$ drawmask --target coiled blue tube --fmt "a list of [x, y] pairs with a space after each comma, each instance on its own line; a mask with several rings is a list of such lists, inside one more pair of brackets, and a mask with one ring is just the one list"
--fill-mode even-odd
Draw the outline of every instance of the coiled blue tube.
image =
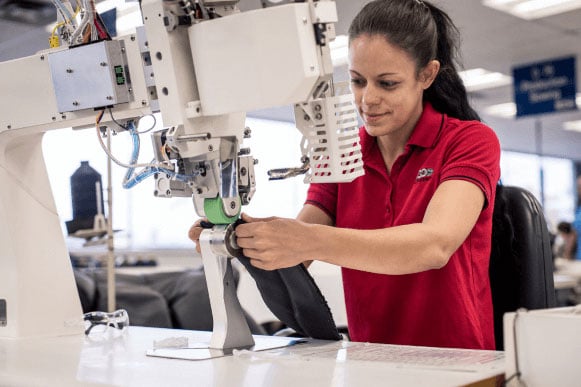
[[[130, 189], [155, 173], [164, 173], [169, 175], [180, 181], [186, 182], [198, 175], [198, 173], [190, 175], [179, 174], [171, 170], [153, 166], [151, 167], [147, 167], [134, 176], [135, 167], [128, 168], [122, 186], [126, 189]], [[134, 123], [131, 120], [127, 125], [127, 129], [131, 135], [133, 147], [130, 163], [131, 166], [137, 163], [140, 149], [140, 143], [139, 134], [135, 127]]]

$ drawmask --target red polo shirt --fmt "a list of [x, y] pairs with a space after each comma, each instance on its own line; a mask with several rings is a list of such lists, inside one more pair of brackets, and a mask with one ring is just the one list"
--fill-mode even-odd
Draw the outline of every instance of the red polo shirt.
[[359, 229], [376, 229], [421, 222], [428, 204], [439, 185], [446, 180], [465, 180], [477, 185], [485, 195], [486, 203], [472, 231], [443, 268], [407, 275], [384, 275], [343, 268], [342, 273], [350, 337], [354, 341], [426, 346], [482, 349], [494, 349], [493, 317], [488, 269], [491, 244], [492, 213], [496, 186], [500, 173], [499, 165], [500, 149], [498, 140], [493, 130], [478, 121], [461, 121], [435, 111], [430, 104], [426, 104], [421, 117], [406, 145], [404, 152], [394, 163], [392, 171], [388, 174], [375, 138], [370, 136], [361, 127], [360, 135], [365, 174], [351, 183], [329, 184], [311, 184], [306, 202], [317, 206], [334, 218], [336, 227]]

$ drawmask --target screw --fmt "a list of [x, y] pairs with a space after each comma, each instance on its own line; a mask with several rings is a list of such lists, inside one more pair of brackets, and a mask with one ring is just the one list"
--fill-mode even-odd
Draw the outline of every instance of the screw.
[[314, 106], [314, 110], [318, 112], [319, 111], [321, 111], [322, 107], [321, 109], [321, 105], [318, 104]]
[[72, 103], [74, 106], [78, 106], [79, 104], [79, 102], [75, 101]]
[[130, 37], [131, 41], [135, 41], [135, 36], [132, 36]]
[[56, 121], [56, 117], [53, 116], [52, 119], [52, 121]]
[[233, 200], [230, 204], [231, 209], [235, 209], [236, 207], [236, 202], [234, 201]]
[[166, 195], [169, 195], [167, 196], [171, 195], [171, 190], [167, 189], [169, 190], [166, 190]]
[[74, 71], [70, 68], [67, 68], [66, 72], [68, 73], [72, 73]]
[[197, 194], [202, 194], [203, 192], [204, 191], [200, 188], [197, 188], [196, 191]]
[[102, 62], [101, 61], [100, 66], [105, 67], [107, 66], [107, 63], [106, 62]]
[[304, 120], [306, 121], [310, 121], [310, 117], [308, 115], [304, 115]]
[[240, 170], [241, 177], [242, 176], [246, 176], [247, 172], [247, 169], [244, 167], [243, 166]]
[[42, 54], [40, 57], [40, 60], [44, 60], [45, 58], [44, 54], [43, 56]]
[[113, 100], [113, 97], [111, 96], [107, 96], [106, 99], [109, 100]]
[[7, 125], [7, 129], [11, 129], [13, 127], [11, 125]]
[[322, 114], [318, 113], [317, 113], [315, 117], [317, 120], [321, 120], [322, 118]]
[[141, 104], [143, 105], [141, 106], [146, 106], [147, 104], [148, 103], [144, 100], [142, 100]]
[[68, 117], [64, 114], [62, 114], [61, 117], [62, 119], [66, 119]]
[[213, 146], [211, 145], [208, 146], [208, 151], [211, 151], [209, 152], [213, 151]]

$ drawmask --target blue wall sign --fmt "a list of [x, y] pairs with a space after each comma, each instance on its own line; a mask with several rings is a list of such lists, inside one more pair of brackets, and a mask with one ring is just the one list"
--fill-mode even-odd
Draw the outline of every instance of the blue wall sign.
[[513, 68], [514, 89], [516, 108], [517, 106], [517, 117], [538, 114], [556, 112], [577, 109], [576, 100], [576, 76], [575, 57], [568, 57], [560, 59], [546, 61]]

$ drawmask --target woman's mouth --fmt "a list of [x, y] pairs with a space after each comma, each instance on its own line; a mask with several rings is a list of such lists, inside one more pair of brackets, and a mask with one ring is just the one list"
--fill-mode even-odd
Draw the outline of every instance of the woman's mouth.
[[376, 122], [380, 120], [384, 117], [385, 117], [387, 113], [363, 113], [363, 117], [365, 122], [369, 124], [375, 123]]

